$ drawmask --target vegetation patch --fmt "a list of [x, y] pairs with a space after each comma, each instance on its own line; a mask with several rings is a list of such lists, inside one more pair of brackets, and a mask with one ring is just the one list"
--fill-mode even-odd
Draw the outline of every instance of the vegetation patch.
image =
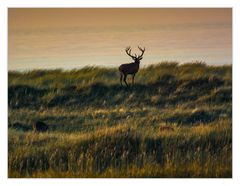
[[105, 177], [205, 177], [232, 177], [232, 66], [209, 66], [201, 62], [180, 65], [175, 62], [164, 62], [141, 69], [135, 78], [135, 84], [128, 87], [120, 85], [119, 76], [117, 69], [111, 68], [88, 67], [66, 71], [60, 69], [52, 70], [37, 70], [26, 72], [9, 72], [8, 97], [8, 118], [9, 122], [8, 129], [8, 169], [9, 177]]

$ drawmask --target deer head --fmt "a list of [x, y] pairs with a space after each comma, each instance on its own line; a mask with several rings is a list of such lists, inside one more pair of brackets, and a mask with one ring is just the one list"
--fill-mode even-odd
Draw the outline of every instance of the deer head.
[[145, 51], [145, 48], [142, 48], [138, 46], [139, 49], [142, 53], [139, 55], [135, 54], [135, 55], [134, 57], [131, 53], [131, 47], [127, 47], [125, 51], [126, 51], [127, 55], [131, 57], [134, 61], [136, 63], [140, 63], [140, 59], [141, 60], [144, 58], [142, 57]]

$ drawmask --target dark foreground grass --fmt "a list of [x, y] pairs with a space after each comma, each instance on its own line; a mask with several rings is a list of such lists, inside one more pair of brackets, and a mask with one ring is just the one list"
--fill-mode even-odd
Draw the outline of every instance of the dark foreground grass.
[[[198, 63], [179, 65], [175, 63], [161, 63], [140, 70], [136, 77], [136, 84], [128, 88], [120, 86], [117, 70], [111, 69], [87, 67], [80, 70], [65, 71], [59, 70], [39, 70], [22, 73], [18, 72], [9, 72], [9, 86], [8, 90], [9, 98], [9, 146], [8, 163], [9, 177], [232, 177], [232, 77], [231, 66], [208, 66], [203, 63]], [[32, 131], [32, 123], [38, 120], [45, 122], [49, 125], [49, 130], [44, 133], [36, 133]]]

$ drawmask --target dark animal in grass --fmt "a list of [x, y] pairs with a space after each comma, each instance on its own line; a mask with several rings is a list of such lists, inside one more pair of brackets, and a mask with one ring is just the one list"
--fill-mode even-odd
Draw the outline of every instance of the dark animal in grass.
[[128, 85], [126, 79], [127, 79], [127, 75], [132, 75], [132, 84], [134, 84], [134, 78], [136, 73], [137, 73], [139, 69], [140, 61], [144, 58], [142, 57], [145, 51], [145, 48], [138, 47], [139, 49], [142, 53], [139, 55], [135, 54], [135, 56], [134, 57], [131, 53], [131, 47], [127, 47], [125, 51], [126, 51], [127, 55], [131, 57], [134, 61], [134, 62], [126, 64], [123, 64], [119, 66], [120, 76], [120, 82], [122, 86], [122, 81], [124, 81], [127, 87]]
[[49, 128], [47, 124], [41, 121], [37, 121], [32, 125], [33, 131], [38, 132], [46, 132], [48, 129]]

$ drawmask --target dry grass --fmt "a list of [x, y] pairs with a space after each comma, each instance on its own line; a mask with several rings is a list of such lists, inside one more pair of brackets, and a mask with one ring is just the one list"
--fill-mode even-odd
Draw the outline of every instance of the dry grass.
[[[116, 69], [95, 68], [87, 67], [83, 69], [70, 71], [54, 70], [49, 71], [37, 70], [24, 73], [16, 72], [9, 72], [9, 153], [8, 159], [9, 177], [232, 177], [232, 117], [231, 66], [208, 66], [203, 63], [198, 63], [179, 65], [173, 62], [169, 63], [165, 62], [155, 66], [150, 66], [141, 70], [136, 77], [137, 84], [127, 89], [120, 86]], [[45, 121], [50, 127], [47, 133], [36, 133], [31, 130], [24, 131], [21, 127], [14, 129], [11, 124], [19, 122], [25, 127], [31, 128], [32, 123], [37, 120]]]

